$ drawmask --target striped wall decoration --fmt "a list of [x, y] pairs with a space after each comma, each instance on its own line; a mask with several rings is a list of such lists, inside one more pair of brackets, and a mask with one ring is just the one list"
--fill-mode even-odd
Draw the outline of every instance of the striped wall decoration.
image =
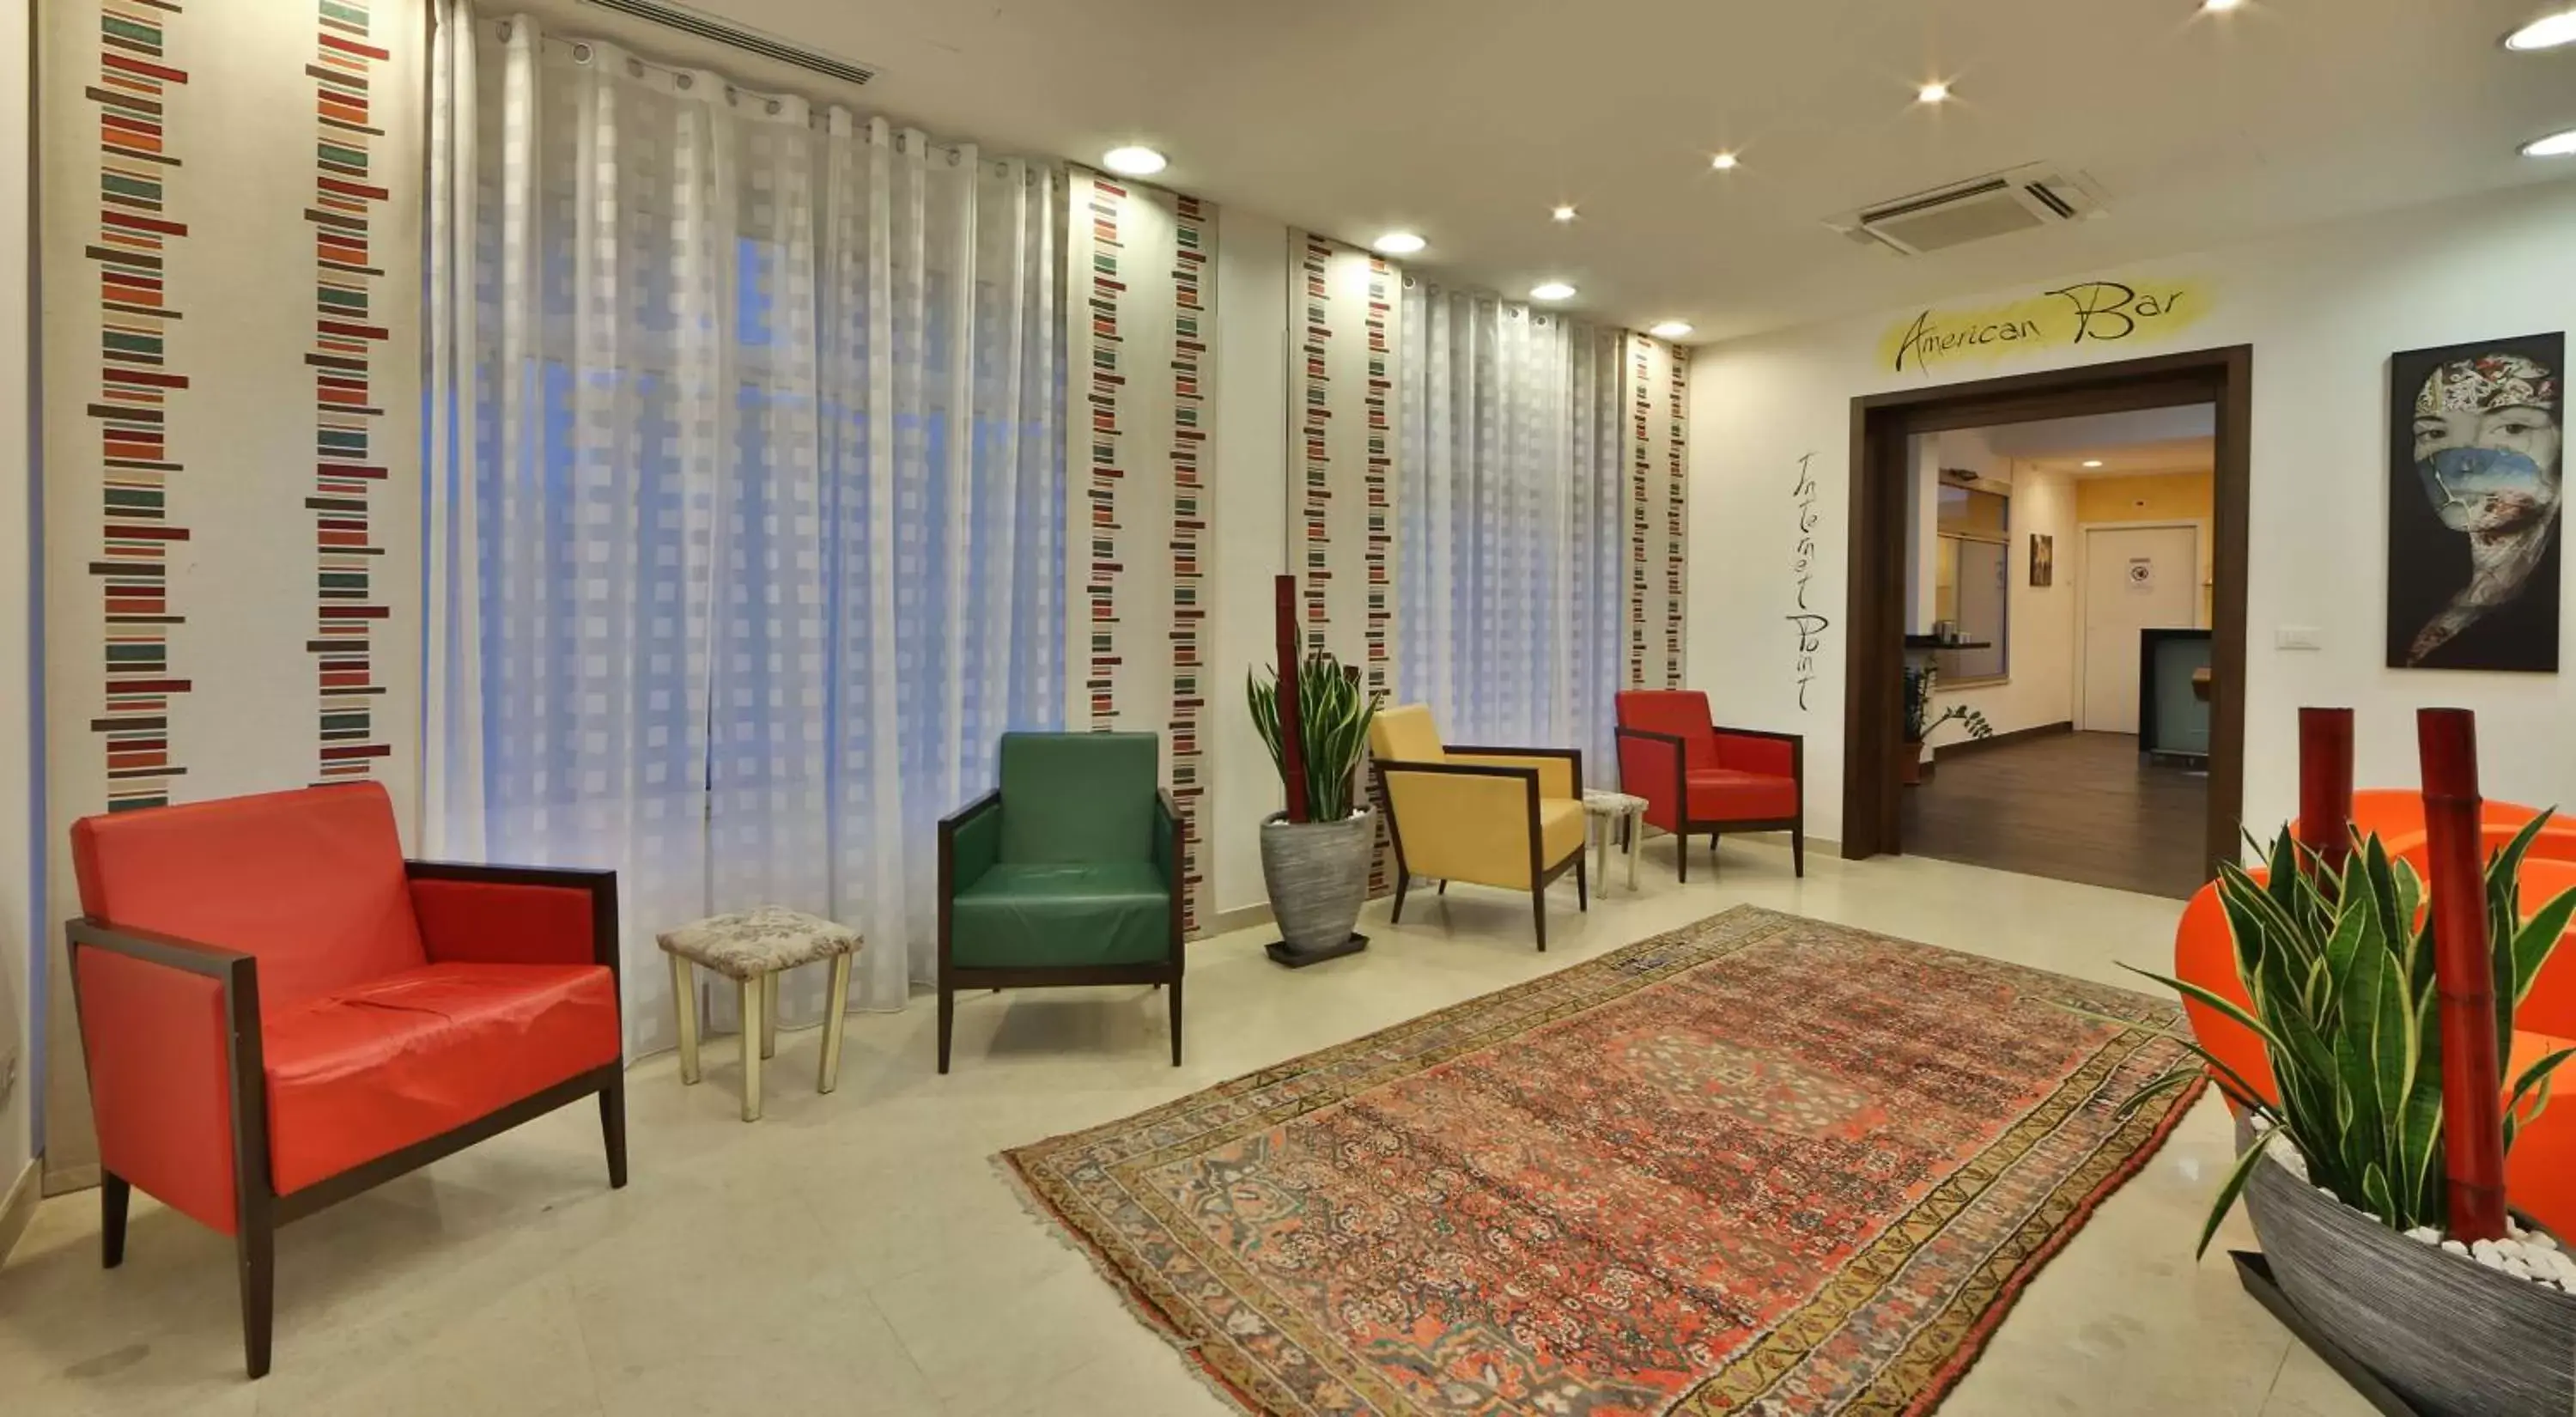
[[173, 634], [186, 620], [173, 601], [168, 580], [172, 548], [192, 534], [169, 516], [171, 482], [189, 474], [173, 448], [172, 415], [184, 412], [190, 378], [173, 365], [171, 342], [184, 313], [171, 302], [166, 271], [173, 249], [190, 234], [183, 205], [171, 199], [169, 178], [185, 159], [164, 121], [170, 93], [188, 82], [188, 73], [165, 62], [171, 29], [185, 23], [183, 7], [168, 0], [131, 0], [98, 9], [93, 84], [84, 87], [98, 139], [94, 220], [82, 254], [95, 269], [98, 366], [85, 413], [96, 426], [95, 481], [85, 492], [99, 514], [98, 558], [85, 567], [99, 587], [104, 615], [101, 658], [89, 671], [105, 675], [103, 704], [87, 726], [102, 755], [106, 811], [165, 805], [185, 766], [172, 748], [171, 706], [194, 685], [173, 667]]
[[[1288, 268], [1290, 317], [1296, 340], [1291, 370], [1289, 565], [1299, 577], [1306, 647], [1311, 651], [1327, 649], [1361, 671], [1364, 688], [1393, 696], [1398, 680], [1394, 658], [1395, 544], [1395, 352], [1399, 345], [1399, 271], [1384, 259], [1313, 234], [1291, 230]], [[1370, 886], [1374, 895], [1391, 887], [1391, 862], [1384, 846], [1381, 812], [1381, 848]]]
[[1630, 687], [1686, 687], [1685, 641], [1687, 596], [1689, 351], [1641, 334], [1630, 334], [1623, 364], [1624, 446], [1628, 502], [1626, 678]]
[[[200, 0], [44, 0], [35, 45], [40, 321], [49, 367], [42, 391], [44, 601], [47, 893], [59, 903], [77, 899], [68, 828], [81, 817], [371, 776], [384, 782], [406, 832], [414, 803], [420, 692], [420, 374], [427, 0], [296, 0], [210, 5]], [[46, 1078], [47, 1176], [75, 1185], [95, 1176], [85, 1079], [75, 1056], [56, 1052]], [[71, 996], [58, 950], [48, 987], [57, 1001]], [[55, 1014], [56, 1039], [77, 1040], [66, 1014]]]
[[392, 56], [371, 38], [370, 0], [317, 0], [313, 61], [305, 70], [313, 85], [315, 136], [312, 199], [302, 215], [314, 234], [313, 346], [305, 355], [314, 387], [315, 483], [305, 505], [313, 517], [316, 564], [315, 629], [306, 647], [315, 659], [317, 781], [366, 776], [392, 751], [374, 709], [387, 687], [378, 675], [375, 630], [390, 615], [376, 582], [384, 553], [373, 519], [373, 498], [389, 477], [383, 408], [372, 380], [374, 357], [392, 334], [377, 309], [385, 272], [375, 259], [376, 230], [390, 193], [375, 169], [386, 135], [375, 119], [372, 90]]
[[1206, 559], [1210, 551], [1215, 298], [1216, 208], [1212, 203], [1078, 169], [1073, 177], [1069, 265], [1080, 306], [1067, 353], [1082, 411], [1070, 423], [1069, 524], [1076, 529], [1078, 594], [1072, 598], [1070, 724], [1096, 731], [1153, 731], [1163, 738], [1165, 781], [1184, 820], [1184, 930], [1195, 935], [1212, 912], [1205, 846], [1211, 772], [1206, 759], [1209, 701]]

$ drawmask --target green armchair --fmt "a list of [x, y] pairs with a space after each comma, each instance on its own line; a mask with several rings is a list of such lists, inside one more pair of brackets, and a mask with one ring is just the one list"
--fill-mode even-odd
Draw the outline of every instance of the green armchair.
[[957, 990], [1155, 983], [1168, 991], [1172, 1061], [1182, 1062], [1182, 976], [1181, 822], [1173, 801], [1159, 786], [1159, 739], [1150, 733], [1008, 733], [1000, 739], [998, 788], [941, 821], [939, 840], [938, 991], [938, 1069], [949, 1071], [955, 994]]

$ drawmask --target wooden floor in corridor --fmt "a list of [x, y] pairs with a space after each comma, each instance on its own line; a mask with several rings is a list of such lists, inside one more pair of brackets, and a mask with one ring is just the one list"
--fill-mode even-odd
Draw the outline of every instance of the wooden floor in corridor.
[[2201, 884], [2207, 777], [2180, 768], [2143, 761], [2132, 735], [2065, 732], [1944, 757], [1921, 785], [1904, 790], [1903, 851], [1941, 859], [2155, 895], [2186, 898]]

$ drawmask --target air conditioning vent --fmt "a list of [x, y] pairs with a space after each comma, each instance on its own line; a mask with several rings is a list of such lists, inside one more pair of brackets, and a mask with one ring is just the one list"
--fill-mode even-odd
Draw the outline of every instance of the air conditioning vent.
[[2101, 214], [2099, 195], [2082, 179], [2049, 164], [2033, 164], [1864, 208], [1826, 221], [1827, 225], [1856, 241], [1914, 255]]
[[876, 68], [831, 56], [685, 7], [652, 0], [582, 0], [585, 4], [631, 16], [854, 85], [867, 85], [877, 74]]

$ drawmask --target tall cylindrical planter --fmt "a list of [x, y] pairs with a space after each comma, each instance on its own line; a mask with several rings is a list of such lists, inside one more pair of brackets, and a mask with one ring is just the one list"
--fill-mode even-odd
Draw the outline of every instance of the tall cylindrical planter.
[[2243, 1197], [2277, 1286], [2318, 1331], [2426, 1413], [2451, 1417], [2566, 1417], [2576, 1400], [2576, 1296], [2500, 1273], [2390, 1230], [2364, 1217], [2269, 1158], [2256, 1165]]
[[1289, 823], [1283, 811], [1266, 818], [1260, 833], [1260, 852], [1266, 887], [1287, 950], [1299, 956], [1341, 950], [1350, 943], [1367, 893], [1370, 858], [1375, 846], [1375, 815], [1365, 808], [1338, 822]]

